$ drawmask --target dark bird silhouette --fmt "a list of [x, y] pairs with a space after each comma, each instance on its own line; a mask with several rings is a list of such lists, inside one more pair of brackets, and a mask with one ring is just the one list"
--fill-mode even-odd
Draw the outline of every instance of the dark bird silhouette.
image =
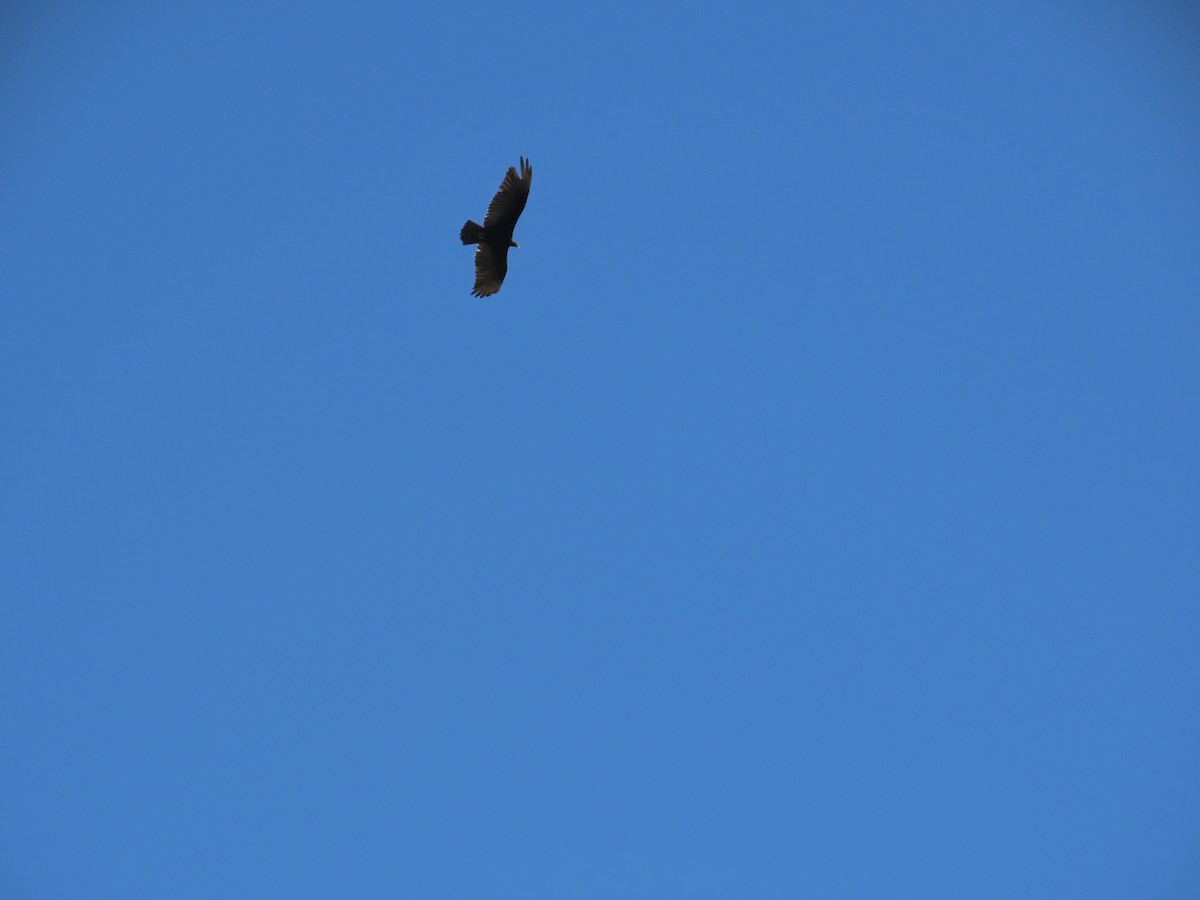
[[483, 298], [499, 292], [507, 271], [507, 258], [509, 247], [520, 247], [512, 238], [516, 223], [526, 204], [532, 179], [532, 169], [526, 158], [520, 157], [520, 175], [510, 166], [499, 189], [490, 203], [482, 226], [468, 219], [459, 234], [464, 245], [477, 244], [475, 255], [475, 281], [471, 295]]

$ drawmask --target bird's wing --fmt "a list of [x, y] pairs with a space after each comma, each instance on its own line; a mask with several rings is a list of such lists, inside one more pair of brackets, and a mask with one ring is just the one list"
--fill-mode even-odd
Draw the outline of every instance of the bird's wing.
[[482, 297], [493, 295], [499, 291], [507, 270], [507, 247], [495, 247], [481, 242], [477, 247], [475, 255], [475, 267], [476, 275], [472, 295]]
[[526, 204], [532, 180], [532, 167], [523, 156], [520, 161], [520, 175], [515, 168], [510, 167], [499, 189], [489, 205], [484, 223], [485, 228], [494, 229], [500, 226], [505, 227], [510, 234]]

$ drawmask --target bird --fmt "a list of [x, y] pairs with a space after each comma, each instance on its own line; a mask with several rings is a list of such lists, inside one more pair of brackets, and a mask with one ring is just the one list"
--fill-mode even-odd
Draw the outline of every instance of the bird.
[[499, 291], [506, 275], [508, 249], [520, 245], [512, 240], [515, 225], [526, 204], [532, 180], [532, 167], [525, 158], [520, 157], [520, 175], [515, 167], [510, 167], [489, 206], [482, 226], [468, 218], [461, 230], [460, 237], [464, 245], [476, 244], [475, 259], [475, 280], [472, 295], [480, 298], [493, 295]]

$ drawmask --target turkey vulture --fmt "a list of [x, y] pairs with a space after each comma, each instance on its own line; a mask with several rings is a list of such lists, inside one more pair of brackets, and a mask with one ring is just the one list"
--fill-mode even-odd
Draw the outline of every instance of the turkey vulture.
[[499, 292], [507, 271], [508, 248], [520, 246], [512, 238], [515, 225], [525, 206], [531, 185], [532, 169], [528, 161], [520, 157], [520, 176], [515, 168], [510, 167], [500, 187], [489, 206], [482, 226], [469, 219], [459, 232], [463, 245], [478, 244], [475, 254], [475, 281], [471, 295], [483, 298]]

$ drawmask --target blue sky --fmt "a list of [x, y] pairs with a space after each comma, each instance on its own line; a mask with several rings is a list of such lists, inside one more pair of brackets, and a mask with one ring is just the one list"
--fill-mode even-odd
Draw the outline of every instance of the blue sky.
[[[0, 18], [0, 346], [4, 431], [0, 892], [11, 898], [413, 897], [955, 898], [1194, 897], [1200, 881], [1200, 573], [1200, 355], [1200, 19], [1183, 3], [556, 4], [208, 2], [11, 4]], [[532, 158], [535, 182], [500, 295], [473, 299], [471, 251], [457, 240], [522, 154]]]

